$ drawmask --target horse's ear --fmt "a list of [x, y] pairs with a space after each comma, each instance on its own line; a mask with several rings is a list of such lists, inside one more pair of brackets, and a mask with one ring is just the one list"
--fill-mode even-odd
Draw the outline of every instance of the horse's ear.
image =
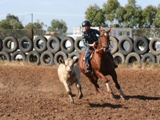
[[99, 30], [100, 32], [101, 28], [99, 25]]
[[111, 28], [110, 28], [105, 32], [108, 33], [111, 31]]

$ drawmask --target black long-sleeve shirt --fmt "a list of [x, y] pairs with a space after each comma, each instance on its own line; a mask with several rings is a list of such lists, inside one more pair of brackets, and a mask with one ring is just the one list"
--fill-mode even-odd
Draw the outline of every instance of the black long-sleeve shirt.
[[84, 31], [82, 34], [82, 38], [83, 38], [84, 45], [88, 46], [88, 44], [91, 44], [97, 41], [98, 41], [98, 36], [99, 38], [100, 32], [98, 30], [94, 29], [91, 29], [91, 27], [88, 31]]

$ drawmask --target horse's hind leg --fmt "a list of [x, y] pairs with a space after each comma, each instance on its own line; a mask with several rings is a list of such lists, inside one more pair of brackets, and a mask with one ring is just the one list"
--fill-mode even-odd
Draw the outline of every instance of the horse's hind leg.
[[121, 89], [121, 88], [117, 80], [117, 75], [115, 71], [113, 71], [111, 75], [116, 87], [118, 90], [120, 94], [120, 97], [124, 99], [125, 99], [125, 96], [122, 90]]

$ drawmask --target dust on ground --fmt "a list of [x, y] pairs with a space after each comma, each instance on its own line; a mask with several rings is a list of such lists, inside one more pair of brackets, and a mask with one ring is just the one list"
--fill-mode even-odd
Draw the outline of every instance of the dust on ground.
[[[116, 69], [117, 74], [119, 83], [123, 91], [127, 95], [128, 100], [123, 100], [119, 98], [115, 99], [110, 99], [105, 85], [102, 80], [98, 81], [100, 88], [107, 94], [104, 96], [96, 95], [94, 87], [86, 77], [82, 73], [81, 76], [82, 91], [84, 96], [82, 99], [78, 99], [76, 95], [74, 98], [75, 104], [71, 106], [69, 98], [62, 84], [59, 80], [57, 74], [57, 67], [53, 66], [52, 67], [40, 66], [18, 65], [1, 65], [0, 68], [0, 120], [118, 120], [159, 120], [160, 110], [160, 70], [144, 69], [134, 69], [120, 68]], [[115, 95], [115, 96], [119, 96], [119, 92], [115, 87], [113, 81], [109, 76], [111, 87]], [[77, 96], [77, 90], [75, 86], [72, 86], [72, 90]]]

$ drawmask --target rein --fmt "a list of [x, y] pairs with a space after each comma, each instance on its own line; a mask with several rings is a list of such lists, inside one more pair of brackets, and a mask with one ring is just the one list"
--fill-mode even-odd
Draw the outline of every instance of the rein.
[[[97, 45], [97, 48], [94, 48], [96, 52], [102, 51], [101, 50], [106, 50], [106, 51], [109, 51], [109, 45], [105, 46], [103, 46], [100, 40], [98, 40], [98, 45]], [[98, 49], [98, 45], [101, 45], [101, 48]], [[103, 37], [103, 36], [100, 36], [100, 37]], [[100, 39], [100, 38], [99, 39]]]

